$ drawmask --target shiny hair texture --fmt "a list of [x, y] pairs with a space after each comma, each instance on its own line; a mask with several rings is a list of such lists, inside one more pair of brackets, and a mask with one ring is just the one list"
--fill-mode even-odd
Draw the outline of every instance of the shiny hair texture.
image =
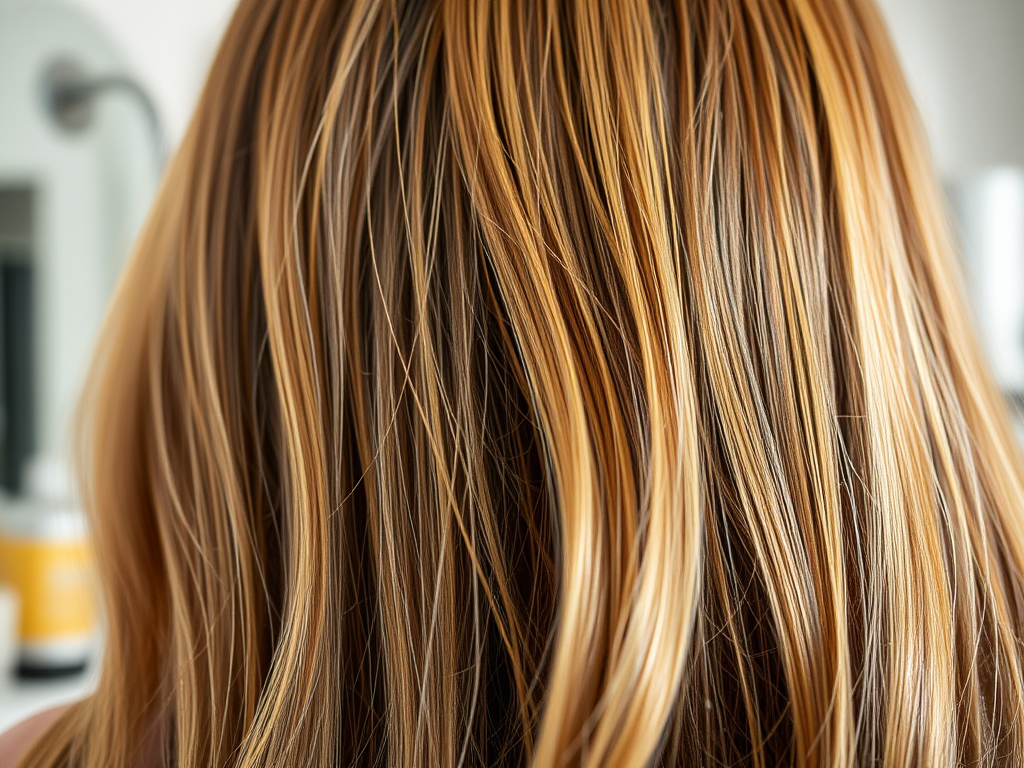
[[1006, 406], [978, 349], [925, 140], [878, 10], [865, 0], [241, 0], [111, 308], [82, 410], [82, 490], [94, 527], [109, 630], [97, 692], [70, 710], [30, 753], [23, 766], [324, 766], [979, 766], [1024, 764], [1024, 468]]

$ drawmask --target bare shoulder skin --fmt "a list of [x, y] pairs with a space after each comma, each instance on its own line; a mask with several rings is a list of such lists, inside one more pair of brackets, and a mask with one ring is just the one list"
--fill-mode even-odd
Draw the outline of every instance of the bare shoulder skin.
[[40, 734], [54, 722], [66, 709], [68, 705], [64, 705], [43, 711], [32, 716], [0, 735], [0, 768], [14, 768]]
[[[15, 768], [20, 760], [28, 751], [37, 738], [65, 712], [70, 705], [65, 704], [38, 713], [26, 719], [0, 735], [0, 768]], [[157, 768], [163, 764], [161, 746], [162, 727], [158, 724], [151, 724], [145, 734], [139, 768]]]

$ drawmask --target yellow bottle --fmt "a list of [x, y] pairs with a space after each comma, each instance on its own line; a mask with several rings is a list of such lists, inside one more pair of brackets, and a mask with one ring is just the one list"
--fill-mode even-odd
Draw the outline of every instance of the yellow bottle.
[[73, 507], [32, 499], [0, 500], [0, 580], [14, 587], [20, 600], [19, 651], [19, 672], [26, 676], [51, 676], [76, 672], [84, 668], [94, 652], [97, 632], [97, 611], [91, 557], [83, 513]]

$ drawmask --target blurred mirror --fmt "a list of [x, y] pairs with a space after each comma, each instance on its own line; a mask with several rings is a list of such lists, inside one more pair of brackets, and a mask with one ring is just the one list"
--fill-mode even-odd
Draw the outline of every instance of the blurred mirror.
[[85, 521], [69, 476], [72, 420], [102, 318], [129, 249], [152, 201], [167, 154], [180, 137], [231, 2], [108, 2], [104, 0], [0, 0], [0, 466], [0, 731], [32, 711], [81, 694], [91, 683], [90, 668], [97, 655], [101, 635]]

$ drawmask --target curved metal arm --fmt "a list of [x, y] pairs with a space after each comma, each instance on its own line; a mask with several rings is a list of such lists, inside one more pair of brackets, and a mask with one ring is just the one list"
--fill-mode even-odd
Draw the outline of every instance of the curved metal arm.
[[96, 96], [112, 91], [123, 91], [134, 97], [146, 115], [159, 168], [163, 168], [166, 156], [163, 129], [155, 103], [139, 82], [125, 75], [117, 74], [89, 76], [72, 60], [60, 59], [52, 63], [47, 69], [44, 79], [44, 96], [49, 113], [57, 123], [67, 130], [76, 132], [84, 129], [91, 123], [93, 102]]

